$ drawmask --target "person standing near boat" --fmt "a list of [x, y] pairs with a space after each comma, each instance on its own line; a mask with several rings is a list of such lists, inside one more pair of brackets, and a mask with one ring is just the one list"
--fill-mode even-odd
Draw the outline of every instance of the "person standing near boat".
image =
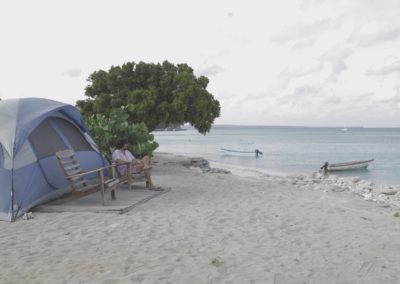
[[324, 174], [326, 174], [328, 170], [329, 163], [327, 162], [323, 163], [325, 164], [320, 168], [320, 171]]

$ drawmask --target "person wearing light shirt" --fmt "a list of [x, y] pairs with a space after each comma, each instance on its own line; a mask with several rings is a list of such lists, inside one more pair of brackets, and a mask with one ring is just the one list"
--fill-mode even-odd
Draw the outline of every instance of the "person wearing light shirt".
[[132, 153], [128, 149], [128, 141], [125, 139], [120, 139], [117, 143], [117, 149], [113, 152], [112, 157], [113, 162], [117, 164], [117, 170], [121, 176], [125, 176], [128, 169], [127, 165], [118, 165], [118, 164], [127, 162], [131, 162], [131, 174], [135, 174], [143, 172], [147, 180], [149, 190], [160, 190], [156, 187], [155, 187], [151, 179], [150, 171], [151, 169], [150, 162], [150, 158], [147, 156], [143, 157], [143, 159], [136, 159]]

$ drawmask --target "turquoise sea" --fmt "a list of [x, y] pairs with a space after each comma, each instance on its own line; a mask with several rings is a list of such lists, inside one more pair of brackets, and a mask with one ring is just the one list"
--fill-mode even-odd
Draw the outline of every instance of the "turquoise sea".
[[[400, 184], [400, 128], [332, 128], [289, 127], [245, 126], [227, 126], [217, 125], [212, 128], [209, 134], [202, 135], [192, 128], [185, 131], [166, 131], [154, 132], [155, 139], [160, 145], [157, 152], [167, 152], [194, 157], [202, 157], [215, 162], [242, 166], [273, 174], [284, 175], [294, 175], [298, 174], [309, 175], [318, 170], [325, 161], [332, 163], [372, 159], [376, 159], [367, 169], [333, 173], [340, 176], [360, 176], [364, 179], [380, 184]], [[237, 150], [250, 150], [259, 149], [264, 153], [263, 157], [231, 155], [224, 154], [219, 148], [225, 148]]]

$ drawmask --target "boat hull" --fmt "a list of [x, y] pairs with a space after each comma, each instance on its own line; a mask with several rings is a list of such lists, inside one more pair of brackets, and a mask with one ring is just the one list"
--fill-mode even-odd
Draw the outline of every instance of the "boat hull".
[[346, 163], [340, 163], [328, 165], [327, 168], [328, 171], [341, 171], [350, 170], [367, 168], [374, 160], [372, 158], [371, 160], [359, 161], [350, 162]]
[[226, 149], [224, 148], [220, 148], [221, 152], [226, 155], [243, 156], [256, 156], [256, 155], [255, 151], [241, 151]]

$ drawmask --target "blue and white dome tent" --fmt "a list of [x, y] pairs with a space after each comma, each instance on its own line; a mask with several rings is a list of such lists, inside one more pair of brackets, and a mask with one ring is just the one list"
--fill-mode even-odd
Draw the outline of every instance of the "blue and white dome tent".
[[79, 111], [73, 106], [52, 100], [37, 98], [20, 98], [0, 101], [0, 220], [13, 221], [33, 207], [39, 204], [64, 194], [70, 190], [67, 182], [56, 160], [55, 153], [60, 150], [71, 149], [75, 151], [82, 169], [91, 169], [101, 167], [108, 164], [104, 157], [100, 154], [95, 143], [91, 137]]

